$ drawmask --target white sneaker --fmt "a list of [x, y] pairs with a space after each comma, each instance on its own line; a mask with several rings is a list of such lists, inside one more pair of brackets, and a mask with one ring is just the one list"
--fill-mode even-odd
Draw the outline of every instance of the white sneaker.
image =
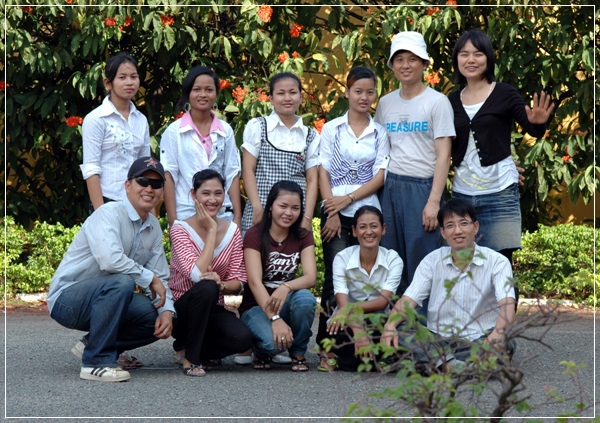
[[126, 381], [130, 379], [130, 373], [118, 367], [81, 367], [80, 377], [81, 379], [98, 381], [105, 382], [117, 382]]
[[238, 364], [239, 365], [248, 365], [252, 363], [253, 359], [252, 353], [251, 355], [236, 355], [233, 359], [234, 363]]
[[278, 354], [273, 357], [272, 358], [272, 362], [276, 364], [288, 364], [292, 362], [292, 359], [288, 356], [282, 354]]
[[71, 351], [74, 355], [80, 359], [82, 359], [82, 356], [85, 348], [85, 344], [80, 340], [71, 350]]

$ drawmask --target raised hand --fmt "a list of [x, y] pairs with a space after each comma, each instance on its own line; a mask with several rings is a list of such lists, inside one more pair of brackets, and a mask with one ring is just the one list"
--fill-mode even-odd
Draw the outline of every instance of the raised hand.
[[554, 109], [555, 105], [554, 103], [550, 103], [551, 97], [542, 90], [538, 100], [538, 94], [534, 92], [533, 101], [533, 109], [526, 105], [525, 107], [528, 119], [532, 124], [545, 124], [548, 120], [551, 114]]

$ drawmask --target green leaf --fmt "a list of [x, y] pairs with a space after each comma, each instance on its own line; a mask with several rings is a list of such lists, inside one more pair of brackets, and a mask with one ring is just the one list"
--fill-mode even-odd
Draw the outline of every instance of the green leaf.
[[159, 52], [162, 41], [162, 28], [156, 29], [158, 28], [155, 28], [153, 38], [153, 42], [154, 52]]
[[231, 46], [230, 42], [227, 37], [223, 37], [223, 44], [225, 56], [227, 59], [231, 59]]
[[164, 44], [166, 49], [169, 51], [172, 49], [175, 44], [176, 41], [175, 36], [175, 31], [169, 26], [164, 28], [164, 38], [165, 42]]

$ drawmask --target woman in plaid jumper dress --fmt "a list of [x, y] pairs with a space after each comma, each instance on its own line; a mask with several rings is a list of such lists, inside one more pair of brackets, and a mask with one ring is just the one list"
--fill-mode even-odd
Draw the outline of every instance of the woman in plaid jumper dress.
[[248, 198], [242, 220], [242, 233], [260, 221], [267, 196], [273, 184], [281, 180], [290, 180], [299, 184], [305, 197], [305, 212], [302, 218], [302, 227], [312, 232], [312, 217], [317, 197], [318, 183], [317, 169], [319, 136], [315, 130], [304, 126], [301, 118], [296, 113], [302, 101], [300, 78], [291, 73], [279, 73], [270, 80], [270, 99], [274, 109], [272, 114], [266, 117], [255, 118], [248, 122], [243, 134], [243, 160], [242, 173], [245, 190]]

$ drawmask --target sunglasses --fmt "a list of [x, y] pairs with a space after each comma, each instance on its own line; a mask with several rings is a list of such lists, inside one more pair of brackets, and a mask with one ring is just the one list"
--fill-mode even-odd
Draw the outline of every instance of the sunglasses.
[[140, 176], [134, 178], [139, 185], [145, 188], [146, 187], [151, 186], [153, 190], [154, 189], [160, 189], [164, 187], [164, 181], [162, 180]]

